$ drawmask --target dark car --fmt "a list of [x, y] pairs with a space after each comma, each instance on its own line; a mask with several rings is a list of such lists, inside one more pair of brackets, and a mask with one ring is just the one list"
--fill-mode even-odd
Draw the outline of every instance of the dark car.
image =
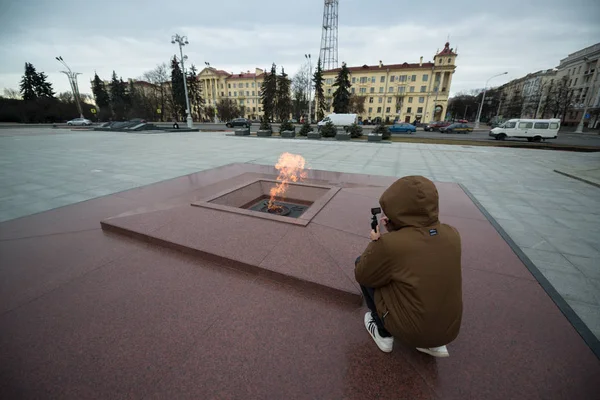
[[472, 132], [473, 128], [464, 123], [456, 123], [443, 127], [439, 129], [441, 133], [465, 133]]
[[437, 122], [432, 122], [426, 125], [424, 128], [425, 131], [430, 131], [432, 132], [436, 130], [440, 130], [440, 128], [449, 126], [451, 123], [452, 122], [444, 121], [435, 121]]
[[230, 128], [233, 127], [243, 127], [250, 128], [252, 122], [244, 118], [237, 118], [226, 123], [226, 126]]

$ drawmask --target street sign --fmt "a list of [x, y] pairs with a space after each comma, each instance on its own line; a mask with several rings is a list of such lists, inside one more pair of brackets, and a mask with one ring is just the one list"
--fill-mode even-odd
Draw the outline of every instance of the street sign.
[[96, 109], [95, 108], [91, 108], [90, 111], [92, 114], [96, 114]]
[[161, 114], [162, 112], [162, 111], [160, 108], [156, 110], [157, 114]]
[[585, 119], [590, 119], [591, 115], [588, 113], [585, 114]]

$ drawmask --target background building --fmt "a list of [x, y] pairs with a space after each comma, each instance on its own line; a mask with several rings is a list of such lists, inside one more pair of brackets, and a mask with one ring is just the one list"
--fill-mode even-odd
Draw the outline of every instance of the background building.
[[[359, 116], [363, 120], [377, 121], [381, 120], [388, 121], [400, 120], [406, 122], [421, 121], [425, 122], [444, 119], [452, 80], [452, 75], [456, 68], [455, 62], [457, 54], [447, 42], [442, 51], [435, 55], [432, 62], [423, 62], [423, 56], [419, 63], [407, 63], [386, 65], [381, 61], [376, 65], [372, 66], [366, 65], [354, 67], [348, 67], [352, 86], [351, 93], [355, 95], [365, 97], [365, 111]], [[324, 90], [328, 111], [333, 112], [332, 101], [335, 90], [333, 84], [340, 68], [324, 71], [325, 82]]]

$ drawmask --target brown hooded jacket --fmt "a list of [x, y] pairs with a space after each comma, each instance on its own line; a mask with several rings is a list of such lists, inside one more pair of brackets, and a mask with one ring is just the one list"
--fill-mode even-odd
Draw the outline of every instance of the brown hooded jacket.
[[390, 222], [391, 232], [382, 235], [380, 239], [370, 243], [362, 255], [355, 269], [356, 281], [364, 286], [374, 288], [377, 311], [388, 331], [405, 344], [417, 347], [435, 347], [448, 344], [456, 338], [459, 332], [462, 315], [461, 261], [461, 247], [460, 236], [454, 227], [438, 222], [438, 193], [432, 181], [420, 176], [409, 176], [398, 180], [387, 189], [380, 198], [380, 205]]

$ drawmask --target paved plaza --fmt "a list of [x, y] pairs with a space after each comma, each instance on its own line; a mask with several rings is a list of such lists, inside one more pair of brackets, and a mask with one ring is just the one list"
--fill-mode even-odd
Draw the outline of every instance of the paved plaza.
[[537, 150], [399, 143], [386, 144], [319, 142], [227, 137], [222, 133], [138, 134], [61, 130], [43, 129], [4, 129], [0, 141], [0, 221], [5, 221], [180, 176], [232, 163], [249, 163], [274, 165], [282, 152], [287, 151], [303, 155], [311, 169], [390, 176], [423, 175], [435, 181], [460, 183], [482, 204], [542, 273], [595, 335], [600, 338], [600, 188], [559, 174], [553, 170], [591, 170], [600, 166], [600, 153], [579, 153]]

